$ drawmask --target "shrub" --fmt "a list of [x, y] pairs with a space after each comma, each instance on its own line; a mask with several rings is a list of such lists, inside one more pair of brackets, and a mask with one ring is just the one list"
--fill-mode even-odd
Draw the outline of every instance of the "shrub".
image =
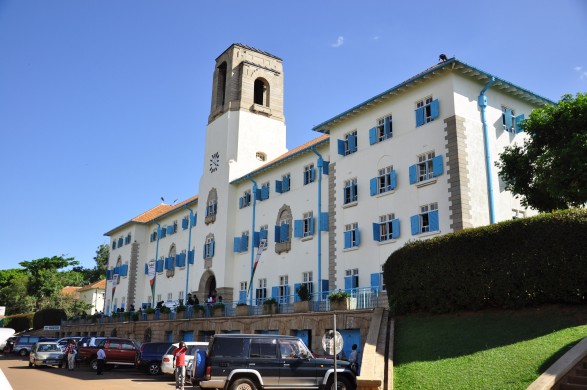
[[276, 299], [272, 297], [273, 298], [270, 298], [266, 299], [263, 303], [263, 305], [273, 305], [277, 304], [277, 300]]
[[311, 295], [309, 292], [307, 285], [304, 283], [298, 288], [296, 292], [301, 302], [302, 301], [310, 301], [311, 299]]
[[149, 306], [149, 307], [146, 308], [145, 311], [146, 314], [153, 314], [155, 313], [155, 309]]
[[167, 314], [171, 312], [171, 309], [169, 307], [165, 306], [161, 306], [159, 309], [160, 313]]
[[339, 302], [346, 301], [346, 299], [351, 296], [350, 295], [349, 293], [341, 290], [337, 290], [339, 291], [334, 291], [329, 294], [328, 298], [330, 302]]
[[4, 318], [3, 326], [14, 329], [17, 333], [23, 331], [33, 328], [33, 314], [15, 314]]
[[65, 311], [62, 309], [47, 308], [49, 309], [43, 309], [36, 312], [33, 317], [33, 329], [41, 329], [47, 325], [57, 325], [61, 323], [61, 321], [67, 318]]

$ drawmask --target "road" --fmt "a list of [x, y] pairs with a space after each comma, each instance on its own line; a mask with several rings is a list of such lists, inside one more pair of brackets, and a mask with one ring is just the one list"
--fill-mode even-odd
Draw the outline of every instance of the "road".
[[[0, 355], [0, 369], [10, 384], [13, 390], [62, 389], [105, 390], [175, 390], [175, 383], [172, 377], [166, 376], [152, 376], [132, 368], [118, 368], [105, 371], [103, 376], [99, 376], [87, 366], [83, 366], [72, 371], [55, 367], [29, 368], [28, 361], [15, 355]], [[0, 374], [0, 390], [10, 390], [8, 386]], [[186, 385], [186, 389], [197, 389]]]

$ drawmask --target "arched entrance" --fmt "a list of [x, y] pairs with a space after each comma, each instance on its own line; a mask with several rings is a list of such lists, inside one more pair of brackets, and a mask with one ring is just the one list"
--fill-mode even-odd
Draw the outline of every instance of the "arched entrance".
[[216, 279], [214, 273], [210, 270], [206, 270], [203, 274], [200, 280], [197, 293], [202, 303], [207, 302], [208, 298], [212, 296], [216, 298], [217, 294], [217, 288]]

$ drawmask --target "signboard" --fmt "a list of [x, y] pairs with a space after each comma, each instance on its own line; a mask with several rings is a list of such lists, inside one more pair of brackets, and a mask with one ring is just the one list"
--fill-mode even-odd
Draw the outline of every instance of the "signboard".
[[0, 306], [0, 318], [4, 318], [5, 314], [5, 311], [6, 307], [4, 306]]
[[56, 325], [52, 326], [44, 326], [44, 330], [47, 331], [59, 331], [61, 329], [60, 326], [61, 325]]
[[322, 342], [322, 346], [327, 355], [334, 355], [339, 354], [343, 347], [343, 338], [341, 334], [337, 331], [330, 330], [323, 335]]

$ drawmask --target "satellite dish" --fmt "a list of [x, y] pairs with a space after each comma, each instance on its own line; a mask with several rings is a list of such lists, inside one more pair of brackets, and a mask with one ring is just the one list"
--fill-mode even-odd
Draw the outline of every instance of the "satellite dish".
[[[337, 331], [330, 330], [323, 335], [322, 342], [322, 347], [325, 352], [329, 355], [337, 355], [343, 348], [343, 338], [341, 334]], [[334, 347], [336, 343], [336, 348]]]

